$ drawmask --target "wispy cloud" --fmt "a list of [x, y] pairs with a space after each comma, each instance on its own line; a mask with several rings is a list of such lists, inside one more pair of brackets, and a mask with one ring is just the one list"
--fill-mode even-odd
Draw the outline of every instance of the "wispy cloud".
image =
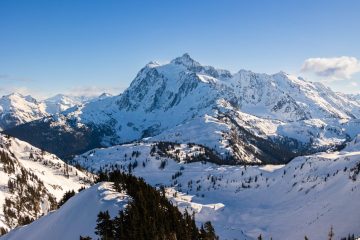
[[310, 58], [305, 60], [301, 70], [302, 72], [306, 72], [313, 73], [320, 77], [325, 78], [329, 80], [333, 80], [350, 79], [352, 75], [360, 71], [360, 62], [357, 58], [353, 57], [345, 56], [340, 57], [326, 58]]
[[0, 81], [18, 82], [26, 82], [33, 81], [30, 78], [24, 77], [13, 76], [6, 74], [0, 74]]
[[358, 83], [356, 82], [350, 82], [350, 86], [355, 87], [359, 86], [358, 85]]
[[0, 74], [0, 78], [1, 80], [6, 79], [8, 79], [8, 75], [4, 74]]
[[36, 92], [30, 90], [29, 88], [25, 87], [11, 86], [7, 86], [9, 87], [1, 87], [0, 90], [0, 94], [1, 96], [6, 95], [12, 93], [19, 93], [23, 95], [32, 95]]
[[14, 92], [19, 93], [23, 95], [30, 95], [34, 97], [38, 100], [42, 100], [55, 95], [61, 93], [69, 95], [76, 96], [95, 97], [100, 95], [103, 93], [109, 93], [115, 95], [119, 94], [126, 88], [122, 87], [109, 87], [87, 86], [78, 86], [67, 89], [57, 92], [52, 91], [48, 92], [43, 89], [39, 89], [29, 88], [24, 86], [20, 86], [8, 85], [9, 86], [0, 85], [0, 97]]
[[78, 86], [76, 87], [70, 88], [67, 92], [67, 94], [77, 96], [82, 96], [91, 97], [98, 96], [103, 93], [118, 94], [119, 94], [125, 89], [121, 87], [109, 87], [89, 86]]

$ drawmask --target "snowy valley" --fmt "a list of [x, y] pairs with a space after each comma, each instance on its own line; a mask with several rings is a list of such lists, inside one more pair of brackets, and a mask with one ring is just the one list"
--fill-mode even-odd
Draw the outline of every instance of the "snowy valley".
[[170, 158], [164, 155], [155, 144], [140, 143], [95, 150], [76, 157], [75, 161], [90, 170], [109, 169], [118, 168], [144, 178], [148, 182], [156, 186], [164, 185], [172, 195], [174, 201], [182, 208], [189, 208], [196, 212], [196, 220], [201, 221], [211, 220], [222, 239], [256, 239], [260, 234], [267, 239], [302, 239], [305, 235], [311, 239], [325, 239], [331, 226], [335, 228], [337, 240], [351, 233], [360, 234], [359, 229], [360, 216], [354, 210], [359, 208], [360, 190], [360, 138], [358, 137], [339, 152], [325, 152], [296, 158], [286, 165], [240, 166], [231, 166], [211, 164], [205, 161], [186, 163], [185, 156], [202, 155], [201, 149], [195, 146], [176, 145], [173, 150], [170, 146], [168, 151], [176, 157]]
[[[211, 220], [220, 239], [256, 239], [260, 234], [266, 239], [304, 239], [304, 235], [311, 239], [324, 239], [332, 225], [335, 232], [335, 239], [346, 237], [349, 233], [359, 235], [359, 214], [354, 210], [359, 208], [360, 191], [359, 187], [360, 175], [360, 138], [357, 137], [339, 152], [325, 152], [296, 158], [286, 165], [238, 166], [218, 165], [194, 158], [205, 153], [200, 146], [176, 145], [159, 146], [155, 143], [139, 143], [116, 146], [109, 148], [92, 150], [76, 157], [73, 161], [92, 171], [120, 169], [143, 178], [155, 187], [165, 186], [167, 198], [184, 211], [194, 212], [198, 224]], [[94, 230], [97, 212], [108, 210], [111, 216], [115, 216], [119, 210], [124, 208], [129, 200], [127, 194], [114, 192], [111, 183], [101, 183], [83, 191], [68, 201], [60, 209], [45, 216], [27, 226], [18, 228], [0, 239], [21, 239], [25, 236], [31, 236], [27, 239], [65, 239], [77, 239], [81, 234], [95, 238]]]

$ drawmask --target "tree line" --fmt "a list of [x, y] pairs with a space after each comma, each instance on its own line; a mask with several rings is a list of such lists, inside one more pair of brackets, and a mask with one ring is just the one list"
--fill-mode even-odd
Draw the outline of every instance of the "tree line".
[[[187, 212], [183, 214], [166, 198], [164, 187], [159, 191], [147, 184], [143, 179], [118, 171], [107, 173], [99, 173], [99, 181], [107, 181], [114, 182], [115, 189], [120, 192], [125, 191], [132, 198], [125, 209], [120, 211], [117, 216], [112, 219], [108, 211], [98, 213], [97, 224], [95, 230], [95, 234], [102, 240], [128, 239], [130, 240], [134, 239], [155, 240], [217, 240], [218, 238], [212, 225], [211, 222], [206, 222], [199, 229], [196, 224], [194, 215]], [[90, 237], [80, 237], [80, 239], [86, 240], [91, 239]]]

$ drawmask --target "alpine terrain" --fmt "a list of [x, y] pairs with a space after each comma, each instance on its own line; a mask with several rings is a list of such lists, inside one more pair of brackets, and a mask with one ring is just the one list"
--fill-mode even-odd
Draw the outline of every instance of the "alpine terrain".
[[337, 148], [353, 138], [360, 132], [360, 103], [353, 98], [334, 92], [319, 82], [312, 82], [281, 72], [272, 75], [255, 73], [243, 70], [233, 74], [228, 71], [202, 65], [191, 58], [187, 53], [166, 64], [151, 62], [141, 69], [129, 87], [120, 95], [86, 103], [69, 109], [56, 115], [49, 116], [8, 129], [6, 133], [26, 141], [66, 159], [70, 159], [76, 154], [80, 154], [96, 147], [105, 147], [135, 141], [161, 141], [181, 143], [193, 143], [202, 145], [210, 150], [220, 158], [224, 164], [251, 164], [268, 163], [275, 164], [286, 163], [296, 156]]
[[356, 239], [360, 234], [360, 201], [360, 102], [358, 96], [336, 92], [318, 82], [313, 82], [283, 72], [268, 74], [241, 70], [235, 73], [210, 66], [205, 66], [185, 54], [165, 64], [150, 62], [140, 70], [128, 88], [117, 96], [103, 94], [96, 98], [72, 97], [60, 94], [42, 101], [15, 93], [0, 98], [0, 206], [0, 218], [1, 240], [92, 239], [195, 239], [199, 240], [232, 239], [244, 240], [267, 239], [281, 240], [286, 239]]
[[0, 225], [1, 233], [7, 232], [19, 225], [27, 224], [52, 210], [56, 209], [60, 200], [66, 191], [78, 191], [80, 188], [87, 187], [93, 182], [95, 176], [85, 171], [79, 171], [74, 167], [67, 164], [54, 155], [39, 149], [19, 140], [6, 135], [0, 134]]
[[59, 94], [41, 101], [36, 99], [29, 95], [25, 96], [19, 93], [13, 93], [8, 95], [2, 96], [0, 99], [0, 130], [4, 130], [10, 128], [48, 116], [57, 114], [75, 106], [83, 104], [90, 101], [95, 101], [99, 99], [104, 99], [112, 95], [104, 93], [97, 97], [71, 96], [69, 95]]

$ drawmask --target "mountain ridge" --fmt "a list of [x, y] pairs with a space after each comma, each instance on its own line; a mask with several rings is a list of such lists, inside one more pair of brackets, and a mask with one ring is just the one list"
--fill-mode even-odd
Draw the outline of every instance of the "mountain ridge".
[[0, 212], [0, 228], [7, 231], [12, 229], [17, 226], [27, 224], [52, 210], [57, 208], [57, 203], [66, 191], [72, 190], [77, 191], [82, 187], [88, 187], [94, 180], [94, 175], [77, 169], [72, 166], [70, 166], [54, 155], [39, 149], [27, 143], [6, 135], [0, 134], [0, 203], [1, 207]]
[[[283, 152], [287, 147], [290, 151], [282, 161], [287, 162], [294, 156], [328, 149], [350, 140], [359, 132], [360, 103], [334, 92], [320, 83], [315, 83], [281, 72], [271, 75], [254, 73], [250, 71], [241, 70], [235, 74], [209, 66], [203, 66], [188, 55], [187, 53], [165, 64], [150, 63], [140, 70], [128, 88], [120, 95], [84, 104], [70, 109], [57, 116], [48, 117], [18, 126], [6, 132], [63, 157], [70, 158], [75, 154], [79, 154], [92, 148], [142, 140], [143, 138], [174, 142], [181, 142], [190, 139], [194, 143], [201, 144], [213, 149], [220, 155], [229, 154], [239, 163], [263, 162], [272, 163], [270, 152]], [[68, 146], [66, 139], [79, 142], [78, 146]], [[31, 128], [38, 129], [25, 137], [24, 132]], [[194, 129], [191, 135], [183, 126]], [[47, 137], [55, 134], [61, 136], [57, 139]], [[270, 151], [265, 145], [272, 146]], [[207, 128], [207, 133], [201, 130]], [[88, 137], [92, 136], [90, 143]], [[263, 142], [259, 145], [259, 139]]]
[[30, 95], [26, 95], [26, 96], [16, 92], [10, 94], [2, 96], [0, 99], [0, 130], [4, 130], [29, 122], [49, 116], [58, 114], [73, 107], [92, 101], [96, 101], [102, 99], [112, 96], [112, 94], [104, 93], [97, 97], [73, 96], [72, 95], [58, 94], [52, 97], [41, 100], [37, 100]]

